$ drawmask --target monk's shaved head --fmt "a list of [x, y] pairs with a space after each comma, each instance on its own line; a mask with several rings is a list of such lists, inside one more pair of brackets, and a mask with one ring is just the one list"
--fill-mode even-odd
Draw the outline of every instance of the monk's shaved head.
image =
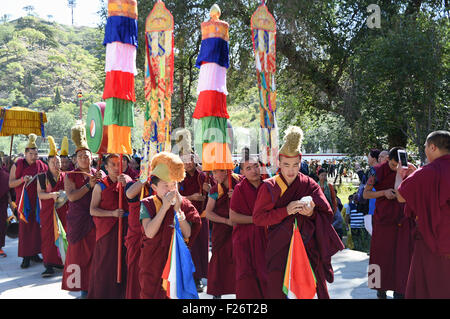
[[439, 131], [435, 131], [429, 134], [426, 140], [426, 144], [428, 145], [432, 144], [436, 146], [439, 149], [444, 152], [450, 153], [450, 131], [440, 130]]

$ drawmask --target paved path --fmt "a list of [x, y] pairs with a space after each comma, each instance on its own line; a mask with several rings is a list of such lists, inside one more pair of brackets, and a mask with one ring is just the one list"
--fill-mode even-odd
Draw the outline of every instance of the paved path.
[[[61, 270], [56, 270], [56, 276], [49, 278], [42, 278], [41, 274], [44, 270], [43, 265], [31, 262], [31, 266], [27, 269], [20, 269], [22, 258], [17, 257], [17, 239], [6, 238], [6, 245], [3, 250], [9, 255], [5, 258], [0, 258], [0, 299], [73, 299], [79, 296], [79, 292], [68, 292], [60, 289], [62, 274]], [[333, 256], [332, 262], [335, 275], [335, 280], [333, 284], [328, 284], [330, 297], [334, 299], [376, 299], [376, 292], [367, 287], [367, 277], [368, 255], [361, 252], [346, 249]], [[213, 297], [204, 293], [200, 293], [200, 299], [208, 299]], [[227, 295], [223, 298], [235, 298], [235, 295]], [[388, 293], [388, 297], [393, 296]]]

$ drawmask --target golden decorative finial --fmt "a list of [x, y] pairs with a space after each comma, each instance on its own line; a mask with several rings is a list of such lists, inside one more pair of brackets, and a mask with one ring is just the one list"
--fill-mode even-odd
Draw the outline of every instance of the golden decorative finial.
[[215, 4], [211, 7], [210, 12], [210, 16], [212, 20], [217, 20], [219, 19], [221, 14], [221, 10], [219, 6], [216, 4]]

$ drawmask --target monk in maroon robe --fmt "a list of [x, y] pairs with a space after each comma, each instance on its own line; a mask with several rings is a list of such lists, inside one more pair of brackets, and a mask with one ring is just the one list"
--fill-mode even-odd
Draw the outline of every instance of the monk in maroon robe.
[[93, 189], [98, 180], [103, 179], [103, 174], [101, 170], [98, 171], [91, 167], [92, 159], [92, 154], [89, 149], [81, 148], [76, 153], [77, 164], [78, 168], [71, 172], [68, 171], [63, 185], [70, 203], [66, 219], [67, 228], [66, 231], [68, 245], [62, 283], [62, 289], [72, 291], [81, 291], [81, 297], [86, 298], [89, 286], [90, 268], [95, 245], [96, 234], [95, 227], [90, 211], [90, 206]]
[[207, 175], [198, 168], [194, 162], [194, 158], [190, 154], [183, 157], [186, 178], [178, 184], [180, 194], [189, 200], [194, 206], [200, 215], [201, 216], [202, 226], [199, 233], [192, 245], [191, 250], [192, 259], [196, 270], [194, 274], [194, 278], [196, 282], [199, 291], [203, 291], [203, 285], [200, 280], [203, 278], [207, 278], [209, 253], [209, 223], [205, 216], [203, 213], [206, 207], [206, 195], [210, 191], [210, 186], [207, 182], [208, 180]]
[[60, 156], [61, 160], [61, 170], [64, 171], [71, 171], [75, 169], [75, 168], [71, 160], [68, 156], [62, 156], [62, 155]]
[[[1, 168], [0, 171], [0, 257], [6, 257], [5, 253], [2, 249], [5, 245], [5, 241], [7, 222], [7, 210], [9, 202], [11, 202], [10, 194], [9, 181], [9, 173]], [[2, 160], [0, 156], [0, 168], [2, 165]]]
[[410, 208], [410, 214], [415, 220], [417, 225], [414, 236], [414, 250], [407, 282], [406, 293], [406, 298], [417, 298], [450, 299], [450, 181], [450, 131], [435, 131], [428, 135], [425, 145], [425, 153], [429, 163], [416, 171], [412, 165], [405, 171], [401, 170], [400, 175], [405, 178], [398, 188], [397, 197], [400, 202], [406, 202], [406, 206]]
[[[286, 297], [282, 291], [283, 280], [291, 237], [293, 230], [293, 225], [296, 218], [307, 254], [317, 281], [317, 295], [320, 300], [329, 298], [326, 282], [332, 283], [334, 279], [333, 270], [331, 264], [331, 257], [338, 251], [345, 248], [331, 225], [333, 217], [331, 208], [319, 185], [309, 177], [299, 173], [300, 158], [288, 165], [299, 166], [294, 168], [295, 173], [284, 173], [284, 167], [282, 166], [280, 175], [264, 180], [263, 184], [259, 189], [253, 213], [254, 223], [259, 226], [268, 226], [268, 240], [266, 254], [266, 260], [268, 273], [268, 292], [267, 297], [271, 299], [282, 299]], [[298, 201], [305, 196], [311, 196], [315, 206], [310, 211], [306, 211]], [[280, 166], [285, 164], [284, 160], [289, 161], [293, 160], [280, 156]]]
[[264, 299], [267, 295], [267, 283], [268, 275], [265, 260], [265, 254], [267, 243], [266, 228], [254, 225], [252, 216], [259, 188], [262, 184], [262, 180], [260, 172], [260, 166], [257, 159], [248, 156], [241, 161], [240, 166], [240, 171], [245, 177], [234, 189], [230, 204], [230, 218], [235, 224], [232, 235], [233, 245], [233, 254], [235, 263], [236, 279], [236, 299]]
[[128, 154], [123, 156], [122, 164], [123, 174], [128, 175], [134, 181], [136, 181], [138, 179], [139, 175], [140, 172], [132, 168], [130, 163], [131, 159]]
[[[127, 217], [123, 215], [128, 211], [128, 203], [123, 195], [122, 204], [122, 208], [119, 208], [119, 193], [131, 179], [128, 175], [120, 174], [120, 158], [118, 154], [110, 154], [106, 159], [105, 167], [109, 175], [103, 178], [94, 188], [90, 207], [90, 211], [96, 227], [96, 241], [94, 253], [92, 260], [88, 296], [89, 299], [121, 299], [125, 298], [126, 286], [126, 276], [127, 272], [126, 259], [125, 237], [127, 232]], [[117, 284], [117, 275], [119, 218], [122, 218], [122, 240], [121, 281]], [[124, 187], [119, 189], [119, 183]]]
[[140, 293], [141, 291], [139, 279], [139, 261], [141, 252], [142, 240], [143, 235], [140, 220], [140, 200], [142, 189], [144, 188], [143, 198], [149, 197], [149, 188], [148, 183], [142, 184], [139, 180], [136, 182], [128, 182], [125, 188], [128, 202], [129, 213], [128, 218], [128, 226], [125, 244], [127, 251], [127, 278], [126, 299], [140, 299]]
[[284, 277], [291, 238], [293, 233], [293, 226], [296, 220], [303, 240], [306, 252], [316, 279], [316, 292], [319, 299], [329, 298], [326, 282], [332, 283], [335, 279], [331, 263], [331, 257], [340, 250], [345, 248], [332, 226], [333, 212], [321, 188], [313, 179], [300, 173], [301, 155], [300, 150], [304, 132], [298, 127], [292, 126], [287, 129], [285, 136], [285, 141], [278, 154], [280, 174], [265, 180], [259, 189], [253, 213], [253, 222], [258, 226], [268, 227], [268, 239], [266, 253], [266, 262], [268, 274], [268, 281], [267, 298], [274, 299], [282, 299], [287, 298], [282, 290]]
[[[390, 150], [389, 155], [389, 161], [374, 167], [375, 175], [370, 175], [366, 184], [363, 195], [366, 199], [376, 198], [377, 200], [372, 222], [373, 228], [370, 251], [369, 265], [377, 265], [379, 269], [380, 280], [374, 280], [372, 288], [377, 290], [377, 297], [381, 299], [386, 298], [386, 290], [394, 291], [394, 298], [403, 298], [405, 293], [407, 276], [412, 256], [413, 244], [411, 235], [413, 230], [414, 225], [409, 217], [405, 216], [405, 205], [400, 203], [396, 199], [396, 195], [394, 189], [397, 173], [398, 159], [398, 150], [401, 149], [397, 147]], [[372, 277], [378, 274], [368, 274]], [[375, 187], [375, 191], [371, 190]]]
[[18, 256], [23, 257], [23, 261], [20, 267], [25, 268], [29, 267], [31, 260], [42, 263], [42, 259], [38, 255], [41, 251], [41, 237], [40, 226], [37, 220], [37, 205], [38, 201], [37, 194], [37, 178], [30, 182], [37, 174], [48, 171], [47, 165], [38, 159], [38, 151], [37, 147], [27, 147], [25, 151], [25, 158], [21, 158], [12, 166], [9, 178], [9, 187], [15, 189], [17, 203], [22, 198], [24, 187], [27, 195], [27, 201], [24, 195], [25, 205], [29, 205], [28, 218], [26, 221], [19, 217], [19, 235]]
[[[179, 213], [180, 228], [184, 238], [189, 240], [188, 247], [191, 243], [191, 237], [194, 241], [201, 227], [201, 220], [197, 211], [190, 201], [182, 197], [176, 190], [177, 187], [175, 182], [166, 182], [153, 175], [151, 183], [152, 191], [157, 194], [146, 198], [141, 201], [141, 212], [140, 217], [142, 225], [142, 230], [144, 234], [139, 265], [140, 271], [139, 275], [141, 287], [141, 299], [166, 299], [167, 295], [162, 286], [162, 275], [164, 267], [167, 261], [172, 236], [174, 229], [174, 217], [175, 211]], [[175, 201], [174, 205], [171, 204]]]
[[233, 258], [232, 239], [233, 223], [229, 217], [230, 200], [235, 187], [241, 180], [241, 176], [233, 173], [231, 178], [232, 182], [231, 188], [229, 184], [228, 172], [225, 170], [213, 170], [213, 177], [217, 184], [211, 188], [206, 208], [206, 217], [213, 223], [211, 235], [211, 256], [208, 267], [208, 272], [207, 293], [214, 296], [214, 298], [218, 298], [222, 295], [235, 293], [235, 282], [236, 278], [235, 271], [235, 266]]
[[[64, 190], [64, 183], [65, 173], [60, 170], [61, 163], [59, 156], [51, 156], [48, 161], [49, 165], [49, 170], [45, 173], [38, 174], [38, 181], [37, 190], [41, 205], [40, 217], [41, 223], [41, 245], [44, 264], [46, 269], [42, 274], [43, 277], [49, 277], [53, 275], [54, 271], [53, 267], [63, 268], [63, 263], [61, 259], [61, 256], [55, 243], [55, 226], [54, 222], [56, 221], [55, 213], [55, 201], [58, 197], [61, 190]], [[62, 224], [65, 230], [66, 228], [66, 218], [68, 207], [68, 203], [66, 203], [61, 207], [56, 209], [56, 213]]]

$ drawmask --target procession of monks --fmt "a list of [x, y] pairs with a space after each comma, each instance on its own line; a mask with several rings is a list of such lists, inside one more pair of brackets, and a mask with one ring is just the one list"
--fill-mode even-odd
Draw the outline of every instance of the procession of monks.
[[[95, 298], [164, 299], [168, 297], [161, 277], [167, 260], [176, 217], [195, 266], [194, 276], [198, 291], [203, 291], [202, 279], [207, 278], [207, 293], [215, 298], [234, 293], [237, 299], [286, 299], [282, 288], [294, 222], [298, 225], [308, 258], [315, 277], [317, 299], [329, 298], [327, 284], [335, 279], [330, 257], [345, 248], [332, 226], [333, 212], [320, 186], [311, 178], [300, 172], [303, 131], [298, 127], [289, 127], [278, 156], [278, 173], [264, 180], [259, 159], [244, 151], [240, 160], [240, 175], [223, 170], [204, 172], [192, 151], [181, 154], [162, 152], [155, 155], [150, 162], [151, 177], [143, 183], [139, 178], [139, 173], [126, 166], [121, 171], [120, 154], [107, 154], [104, 159], [105, 171], [92, 167], [93, 155], [83, 137], [83, 128], [77, 127], [72, 129], [72, 139], [76, 146], [76, 167], [65, 172], [61, 168], [61, 154], [51, 145], [47, 165], [38, 159], [38, 150], [33, 135], [25, 150], [25, 157], [16, 161], [8, 174], [0, 173], [0, 209], [8, 203], [5, 193], [11, 188], [15, 190], [17, 202], [22, 201], [23, 211], [20, 215], [18, 256], [23, 258], [21, 268], [28, 268], [31, 262], [41, 262], [40, 252], [45, 266], [43, 276], [52, 275], [55, 267], [63, 268], [62, 289], [81, 292], [80, 298]], [[411, 164], [406, 169], [400, 166], [396, 148], [391, 150], [388, 161], [376, 167], [365, 192], [366, 198], [377, 198], [369, 263], [378, 266], [380, 274], [372, 288], [377, 290], [379, 298], [385, 298], [385, 291], [392, 290], [397, 298], [450, 298], [450, 131], [434, 131], [424, 141], [428, 164], [418, 169]], [[55, 243], [55, 222], [64, 226], [68, 245], [64, 257]], [[57, 206], [63, 190], [68, 201]], [[124, 204], [119, 206], [119, 196]], [[309, 202], [300, 199], [310, 197]], [[118, 268], [119, 255], [122, 263]]]

